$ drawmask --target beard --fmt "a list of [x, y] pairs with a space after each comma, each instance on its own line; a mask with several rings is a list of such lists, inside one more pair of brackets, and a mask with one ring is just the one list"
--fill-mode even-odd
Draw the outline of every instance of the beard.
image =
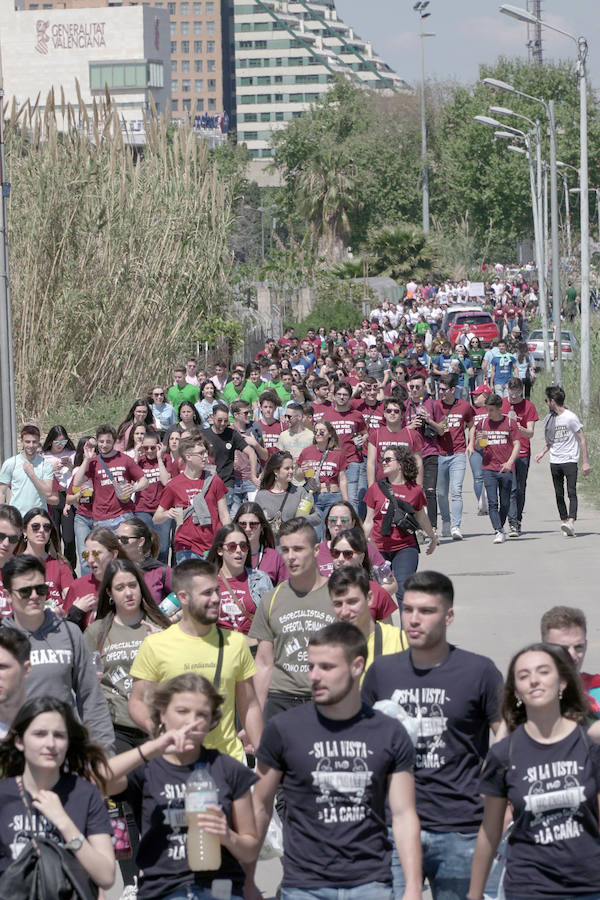
[[352, 691], [354, 687], [354, 680], [349, 673], [345, 684], [335, 690], [330, 692], [324, 699], [316, 699], [313, 694], [314, 701], [320, 706], [324, 706], [324, 707], [337, 704], [344, 700]]
[[188, 607], [191, 618], [196, 622], [202, 625], [211, 625], [217, 622], [220, 611], [218, 606], [215, 610], [201, 606], [195, 606], [191, 604]]

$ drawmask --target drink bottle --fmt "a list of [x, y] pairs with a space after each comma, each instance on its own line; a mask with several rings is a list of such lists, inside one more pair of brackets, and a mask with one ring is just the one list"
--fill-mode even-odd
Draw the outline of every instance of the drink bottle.
[[217, 871], [221, 865], [221, 846], [218, 836], [208, 833], [197, 825], [197, 813], [205, 811], [207, 806], [216, 806], [218, 802], [218, 790], [217, 785], [204, 764], [198, 764], [186, 782], [185, 808], [188, 827], [187, 838], [187, 854], [189, 866], [192, 871]]

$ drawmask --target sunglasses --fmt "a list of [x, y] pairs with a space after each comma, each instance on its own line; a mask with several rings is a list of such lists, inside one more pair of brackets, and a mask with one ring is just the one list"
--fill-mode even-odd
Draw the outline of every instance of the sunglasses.
[[331, 549], [330, 552], [333, 559], [336, 560], [341, 556], [346, 560], [350, 560], [354, 555], [355, 551], [350, 549], [350, 550]]
[[14, 593], [17, 593], [22, 600], [29, 600], [33, 592], [41, 599], [48, 597], [49, 587], [46, 583], [39, 583], [39, 584], [18, 588], [14, 588]]
[[138, 538], [131, 536], [121, 535], [117, 535], [118, 540], [123, 546], [127, 546], [131, 541], [134, 541], [138, 539]]
[[10, 535], [0, 532], [0, 543], [3, 543], [6, 539], [9, 543], [13, 545], [18, 543], [22, 535]]
[[89, 551], [85, 549], [82, 553], [82, 558], [87, 561], [91, 558], [98, 559], [100, 555], [100, 551], [96, 550]]
[[164, 391], [159, 391], [161, 392], [153, 392], [152, 396], [163, 396], [165, 395]]
[[45, 532], [50, 533], [52, 527], [50, 523], [46, 522], [42, 523], [36, 523], [31, 523], [29, 526], [34, 533], [36, 533], [42, 530]]
[[257, 521], [258, 522], [244, 522], [240, 520], [236, 523], [245, 530], [247, 529], [253, 531], [260, 528], [261, 523]]
[[398, 408], [393, 408], [387, 407], [385, 410], [386, 413], [393, 414], [400, 414], [401, 412], [402, 411]]
[[239, 549], [243, 551], [247, 551], [249, 546], [247, 541], [240, 541], [238, 542], [234, 541], [230, 541], [223, 544], [223, 549], [227, 550], [228, 552], [232, 553]]
[[391, 463], [397, 460], [395, 456], [385, 456], [383, 457], [382, 458], [382, 463]]
[[331, 516], [328, 521], [329, 523], [334, 524], [348, 524], [352, 521], [350, 517], [335, 517]]
[[58, 447], [62, 447], [66, 446], [68, 440], [64, 439], [59, 439], [61, 440], [54, 440], [52, 443]]

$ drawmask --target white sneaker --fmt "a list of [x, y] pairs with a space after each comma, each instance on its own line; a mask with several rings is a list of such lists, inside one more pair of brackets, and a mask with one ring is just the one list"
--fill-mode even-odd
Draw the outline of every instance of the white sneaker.
[[461, 541], [463, 540], [463, 536], [458, 526], [455, 526], [451, 528], [451, 536], [453, 540], [457, 541]]
[[450, 537], [451, 535], [451, 527], [450, 522], [443, 521], [442, 524], [442, 537]]
[[505, 542], [506, 540], [506, 536], [503, 530], [501, 530], [496, 532], [496, 535], [493, 541], [494, 544], [500, 544]]
[[574, 537], [575, 533], [574, 526], [566, 521], [561, 524], [561, 530], [564, 535], [568, 537]]

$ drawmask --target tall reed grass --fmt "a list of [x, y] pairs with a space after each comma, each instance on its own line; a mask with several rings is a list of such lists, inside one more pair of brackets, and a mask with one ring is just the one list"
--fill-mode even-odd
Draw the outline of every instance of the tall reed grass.
[[230, 269], [229, 233], [233, 221], [231, 187], [220, 176], [205, 144], [188, 129], [168, 130], [167, 122], [152, 111], [146, 120], [147, 144], [138, 156], [124, 142], [117, 112], [109, 98], [97, 102], [90, 118], [84, 107], [55, 106], [51, 94], [43, 113], [30, 105], [5, 111], [8, 180], [12, 183], [8, 214], [18, 419], [45, 419], [64, 404], [86, 404], [95, 397], [126, 392], [133, 396], [165, 373], [186, 351], [213, 311], [227, 317], [227, 276]]

